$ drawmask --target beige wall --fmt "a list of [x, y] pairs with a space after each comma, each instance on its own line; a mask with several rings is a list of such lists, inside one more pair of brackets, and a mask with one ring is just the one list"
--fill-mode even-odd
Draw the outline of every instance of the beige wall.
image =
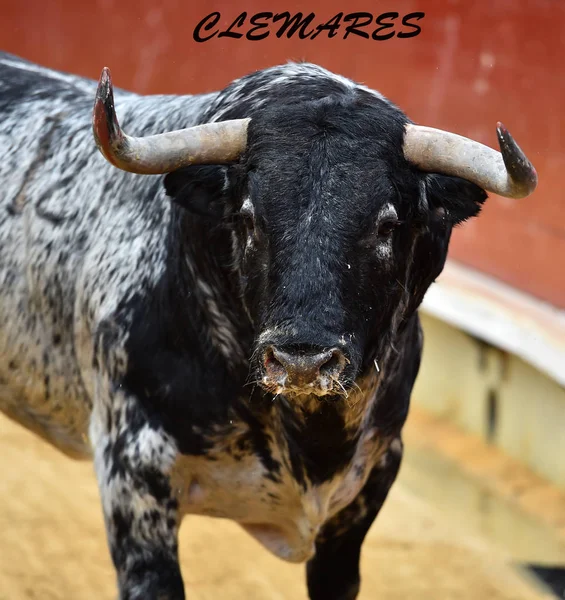
[[565, 389], [521, 360], [474, 338], [436, 319], [423, 315], [422, 320], [425, 334], [424, 355], [422, 366], [413, 395], [413, 402], [457, 424], [467, 431], [478, 435], [529, 466], [536, 472], [565, 489], [565, 435], [563, 431], [565, 420]]

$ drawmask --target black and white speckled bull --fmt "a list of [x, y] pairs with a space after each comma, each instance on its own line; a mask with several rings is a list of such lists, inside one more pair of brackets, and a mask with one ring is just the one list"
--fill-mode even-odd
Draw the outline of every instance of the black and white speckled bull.
[[[454, 134], [417, 126], [380, 94], [312, 64], [288, 64], [253, 73], [210, 95], [145, 97], [120, 91], [116, 103], [127, 135], [119, 127], [108, 70], [104, 70], [98, 88], [89, 80], [48, 70], [4, 53], [0, 58], [0, 400], [5, 413], [72, 456], [93, 456], [121, 600], [185, 598], [177, 553], [177, 531], [185, 513], [232, 518], [277, 556], [290, 561], [307, 561], [307, 586], [312, 600], [350, 600], [358, 596], [361, 545], [397, 474], [402, 454], [401, 433], [420, 359], [422, 339], [416, 311], [428, 287], [443, 268], [452, 226], [478, 214], [489, 190], [508, 197], [524, 197], [536, 187], [536, 172], [501, 124], [498, 129], [501, 153]], [[106, 162], [94, 143], [90, 124], [94, 99], [94, 136]]]

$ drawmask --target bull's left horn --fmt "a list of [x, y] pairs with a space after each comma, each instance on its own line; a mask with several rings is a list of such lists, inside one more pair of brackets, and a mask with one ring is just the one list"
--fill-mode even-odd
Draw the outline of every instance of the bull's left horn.
[[403, 149], [405, 158], [423, 171], [455, 176], [471, 181], [484, 189], [508, 198], [523, 198], [532, 193], [537, 185], [537, 174], [535, 169], [504, 126], [499, 122], [496, 126], [501, 153], [480, 143], [453, 133], [427, 127], [410, 124], [406, 126]]
[[123, 170], [140, 174], [164, 174], [192, 164], [222, 164], [235, 161], [245, 149], [247, 141], [247, 129], [250, 119], [242, 119], [204, 124], [180, 130], [144, 137], [130, 137], [121, 130], [115, 111], [112, 83], [109, 68], [104, 68], [99, 81], [93, 113], [93, 131], [96, 144], [103, 155], [110, 163]]

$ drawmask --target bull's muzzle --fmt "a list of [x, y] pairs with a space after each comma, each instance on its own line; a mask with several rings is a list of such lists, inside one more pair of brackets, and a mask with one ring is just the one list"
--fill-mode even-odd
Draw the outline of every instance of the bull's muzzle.
[[340, 383], [340, 377], [346, 365], [347, 361], [342, 351], [337, 347], [315, 351], [303, 352], [270, 345], [262, 352], [262, 360], [264, 372], [261, 382], [264, 388], [275, 393], [311, 394], [322, 395], [341, 392], [343, 388]]

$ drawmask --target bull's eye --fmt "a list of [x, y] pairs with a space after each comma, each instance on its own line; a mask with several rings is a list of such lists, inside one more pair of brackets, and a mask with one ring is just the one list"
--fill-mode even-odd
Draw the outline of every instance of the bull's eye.
[[377, 233], [380, 238], [386, 238], [390, 237], [395, 230], [401, 223], [401, 222], [395, 219], [386, 219], [379, 223]]

